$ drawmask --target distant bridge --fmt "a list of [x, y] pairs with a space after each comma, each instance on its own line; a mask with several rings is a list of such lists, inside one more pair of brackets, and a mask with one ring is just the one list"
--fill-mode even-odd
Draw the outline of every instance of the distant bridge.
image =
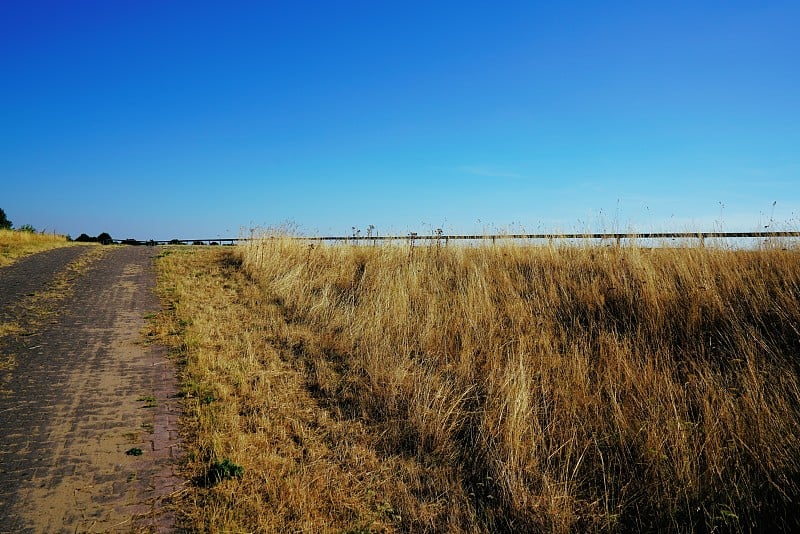
[[[378, 236], [371, 235], [335, 236], [287, 236], [292, 239], [315, 242], [370, 242], [374, 243], [386, 241], [406, 241], [413, 245], [416, 241], [436, 242], [445, 244], [451, 241], [487, 241], [520, 240], [542, 240], [553, 241], [582, 239], [613, 240], [618, 244], [623, 240], [656, 239], [698, 239], [702, 245], [706, 239], [722, 239], [749, 238], [768, 239], [800, 237], [800, 231], [713, 232], [662, 232], [624, 233], [549, 233], [527, 234], [504, 234], [484, 235], [478, 234], [464, 235], [426, 234], [410, 233], [406, 235]], [[242, 242], [271, 238], [266, 237], [240, 238], [187, 239], [157, 240], [138, 240], [134, 239], [114, 240], [117, 244], [143, 245], [233, 245]]]

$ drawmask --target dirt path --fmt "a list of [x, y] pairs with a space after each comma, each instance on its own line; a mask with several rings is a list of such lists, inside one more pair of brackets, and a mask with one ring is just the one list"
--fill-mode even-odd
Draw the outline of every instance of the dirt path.
[[[174, 518], [164, 500], [184, 483], [174, 472], [180, 449], [177, 431], [178, 406], [174, 368], [159, 348], [139, 344], [146, 314], [158, 311], [153, 260], [156, 249], [149, 247], [114, 247], [84, 268], [71, 282], [70, 296], [55, 305], [58, 309], [33, 335], [0, 339], [0, 354], [13, 352], [14, 365], [0, 373], [0, 532], [96, 532], [150, 530], [161, 532], [173, 531]], [[62, 249], [33, 256], [0, 271], [0, 316], [9, 314], [27, 294], [38, 291], [79, 254]], [[125, 454], [140, 448], [142, 455]], [[7, 282], [12, 279], [21, 281], [14, 285]]]

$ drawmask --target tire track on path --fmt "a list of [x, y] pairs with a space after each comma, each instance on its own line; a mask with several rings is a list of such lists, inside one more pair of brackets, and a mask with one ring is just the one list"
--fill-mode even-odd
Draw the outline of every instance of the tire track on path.
[[[113, 247], [74, 281], [72, 294], [65, 299], [62, 312], [35, 335], [0, 344], [0, 352], [12, 350], [17, 354], [16, 364], [0, 398], [0, 531], [71, 532], [173, 531], [174, 515], [168, 505], [168, 496], [181, 488], [184, 481], [175, 473], [181, 448], [176, 428], [180, 410], [176, 396], [175, 370], [162, 348], [140, 344], [140, 331], [145, 324], [145, 315], [158, 311], [159, 305], [155, 292], [154, 247]], [[141, 449], [142, 456], [126, 455], [130, 449]]]

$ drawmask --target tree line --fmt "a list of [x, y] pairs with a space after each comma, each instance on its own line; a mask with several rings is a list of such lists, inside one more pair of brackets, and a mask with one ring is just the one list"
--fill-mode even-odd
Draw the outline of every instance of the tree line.
[[[37, 231], [32, 225], [28, 224], [23, 225], [15, 229], [12, 222], [13, 221], [9, 220], [4, 210], [0, 207], [0, 230], [11, 230], [32, 232], [32, 233]], [[94, 237], [84, 233], [81, 234], [74, 240], [78, 242], [97, 242], [103, 244], [110, 244], [113, 242], [113, 238], [106, 232], [104, 232]], [[70, 236], [66, 236], [70, 240], [72, 240]]]

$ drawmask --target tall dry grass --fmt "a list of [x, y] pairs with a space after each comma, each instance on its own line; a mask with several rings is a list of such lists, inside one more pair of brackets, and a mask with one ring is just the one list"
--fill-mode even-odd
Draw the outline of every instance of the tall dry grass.
[[[776, 247], [747, 251], [696, 248], [662, 249], [499, 245], [474, 248], [322, 246], [284, 239], [264, 239], [233, 250], [226, 247], [166, 249], [159, 260], [160, 292], [168, 305], [158, 328], [184, 362], [188, 470], [195, 483], [179, 500], [183, 526], [197, 531], [320, 532], [469, 532], [698, 531], [798, 530], [800, 397], [797, 356], [800, 345], [800, 263], [797, 250]], [[209, 467], [225, 458], [244, 467], [243, 477], [210, 484]]]
[[11, 264], [19, 258], [29, 254], [63, 246], [66, 246], [70, 244], [65, 235], [49, 234], [25, 231], [20, 231], [4, 229], [0, 229], [0, 267]]
[[283, 329], [272, 337], [285, 365], [303, 374], [303, 383], [294, 386], [338, 422], [363, 426], [371, 454], [392, 467], [392, 481], [380, 488], [393, 514], [381, 517], [380, 528], [408, 531], [535, 532], [662, 530], [695, 531], [799, 528], [800, 394], [798, 378], [800, 339], [800, 258], [797, 251], [770, 247], [755, 251], [696, 248], [662, 249], [503, 245], [472, 248], [327, 246], [270, 238], [248, 243], [240, 252], [241, 268], [261, 299], [249, 313], [272, 313]]

